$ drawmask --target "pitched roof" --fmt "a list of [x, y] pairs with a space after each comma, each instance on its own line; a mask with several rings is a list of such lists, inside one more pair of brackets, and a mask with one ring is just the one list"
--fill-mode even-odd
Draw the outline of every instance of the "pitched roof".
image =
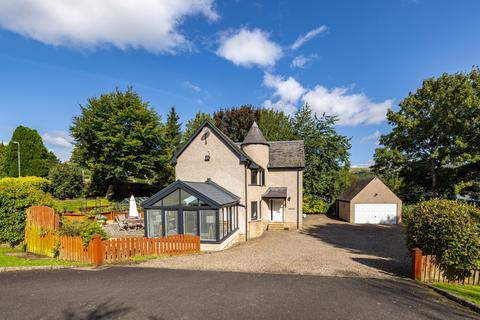
[[350, 201], [361, 191], [372, 181], [377, 178], [375, 177], [369, 177], [367, 178], [360, 178], [353, 182], [351, 186], [336, 198], [339, 200], [344, 201]]
[[296, 141], [271, 141], [269, 151], [269, 159], [268, 168], [305, 168], [305, 163], [304, 144], [303, 140], [298, 140]]
[[287, 187], [269, 187], [265, 193], [263, 194], [262, 195], [263, 198], [287, 198]]
[[234, 194], [210, 180], [203, 182], [196, 182], [177, 180], [143, 202], [141, 206], [145, 208], [149, 208], [162, 199], [178, 189], [184, 190], [199, 198], [214, 207], [221, 207], [230, 204], [234, 204], [239, 202], [240, 198]]
[[240, 199], [239, 197], [227, 190], [210, 180], [205, 181], [207, 182], [199, 182], [183, 181], [184, 183], [203, 195], [214, 201], [220, 205], [224, 205], [234, 203], [239, 201]]
[[241, 162], [248, 162], [251, 164], [250, 167], [259, 167], [252, 158], [245, 153], [241, 148], [226, 135], [208, 120], [205, 120], [203, 123], [195, 132], [190, 138], [177, 152], [172, 159], [172, 163], [175, 164], [178, 158], [200, 132], [206, 127], [207, 127], [233, 152], [238, 156]]
[[256, 122], [254, 122], [251, 127], [244, 139], [244, 140], [241, 145], [256, 144], [260, 144], [269, 145], [263, 134], [258, 126]]

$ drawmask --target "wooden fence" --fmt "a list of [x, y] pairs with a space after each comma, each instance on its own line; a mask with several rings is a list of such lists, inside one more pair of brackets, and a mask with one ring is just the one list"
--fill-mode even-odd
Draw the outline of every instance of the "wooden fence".
[[412, 265], [411, 278], [417, 280], [432, 283], [436, 282], [445, 283], [459, 284], [472, 285], [480, 285], [480, 270], [472, 271], [471, 276], [467, 278], [462, 281], [449, 281], [441, 270], [439, 266], [435, 262], [433, 256], [428, 255], [424, 255], [420, 249], [412, 249]]
[[27, 209], [27, 220], [25, 234], [25, 242], [27, 246], [27, 251], [43, 255], [54, 256], [55, 250], [60, 259], [76, 261], [84, 263], [92, 263], [98, 266], [107, 263], [115, 263], [128, 261], [135, 257], [150, 256], [175, 255], [198, 253], [200, 250], [200, 239], [198, 236], [186, 235], [176, 235], [159, 238], [148, 238], [140, 237], [118, 238], [103, 240], [98, 235], [85, 246], [81, 237], [58, 236], [59, 223], [59, 219], [52, 208], [36, 206]]

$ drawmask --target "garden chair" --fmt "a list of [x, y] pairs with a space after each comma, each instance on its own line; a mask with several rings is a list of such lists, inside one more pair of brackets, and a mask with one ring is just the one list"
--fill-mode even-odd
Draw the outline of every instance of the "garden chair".
[[120, 232], [121, 231], [127, 231], [128, 233], [128, 227], [129, 227], [127, 222], [125, 221], [125, 217], [121, 216], [115, 216], [114, 218], [116, 223], [118, 224]]

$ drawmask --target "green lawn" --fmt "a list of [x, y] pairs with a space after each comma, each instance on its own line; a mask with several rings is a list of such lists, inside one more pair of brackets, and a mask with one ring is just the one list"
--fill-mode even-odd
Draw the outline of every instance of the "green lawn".
[[435, 283], [434, 286], [448, 291], [458, 296], [475, 303], [480, 305], [480, 286], [466, 285], [458, 285], [442, 283]]
[[106, 199], [102, 198], [98, 198], [97, 200], [93, 199], [74, 199], [62, 200], [56, 199], [55, 202], [54, 206], [59, 209], [62, 210], [65, 206], [67, 210], [69, 212], [71, 212], [78, 211], [80, 208], [85, 207], [106, 206], [111, 205], [112, 203]]
[[18, 256], [11, 256], [7, 253], [22, 253], [20, 249], [5, 247], [0, 247], [0, 267], [9, 267], [32, 266], [84, 266], [87, 264], [81, 263], [68, 261], [51, 258], [41, 258], [43, 259], [35, 258], [29, 258]]

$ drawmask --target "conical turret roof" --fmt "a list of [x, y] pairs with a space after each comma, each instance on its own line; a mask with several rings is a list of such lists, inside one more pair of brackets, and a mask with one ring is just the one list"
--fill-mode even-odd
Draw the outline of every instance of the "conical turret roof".
[[256, 122], [254, 122], [251, 127], [244, 140], [241, 145], [256, 144], [260, 144], [269, 145], [269, 144], [263, 135], [263, 134], [258, 126]]

